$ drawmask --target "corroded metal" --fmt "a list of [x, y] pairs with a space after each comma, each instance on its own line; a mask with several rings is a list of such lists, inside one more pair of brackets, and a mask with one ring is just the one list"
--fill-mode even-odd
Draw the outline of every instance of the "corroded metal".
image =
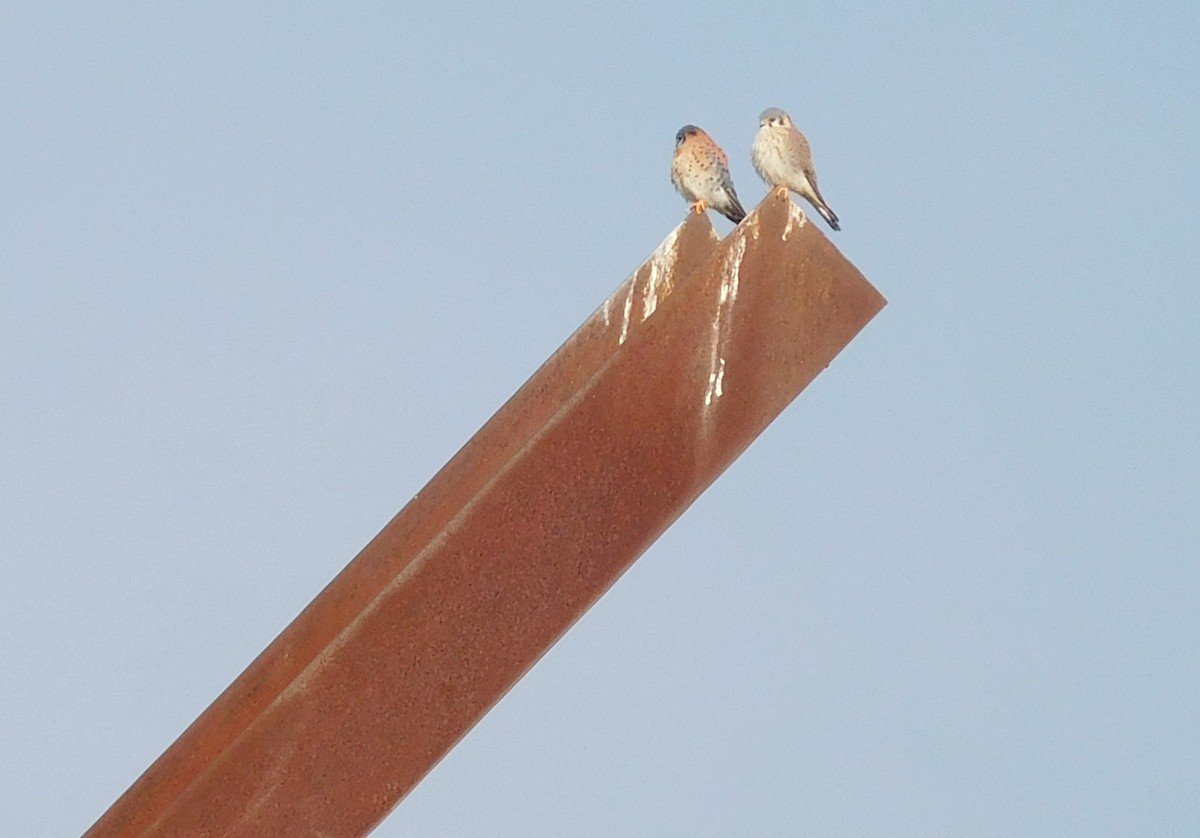
[[660, 247], [96, 823], [88, 835], [361, 835], [374, 826], [834, 357], [885, 303], [882, 298], [787, 198], [774, 194], [719, 244], [706, 216], [690, 216]]

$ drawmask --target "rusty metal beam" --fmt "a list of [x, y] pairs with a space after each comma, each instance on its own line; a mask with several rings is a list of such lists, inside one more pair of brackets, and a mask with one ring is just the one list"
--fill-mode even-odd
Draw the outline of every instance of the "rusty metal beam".
[[91, 828], [89, 836], [365, 834], [383, 817], [832, 359], [885, 303], [882, 298], [789, 200], [773, 195], [721, 243], [705, 216], [690, 216]]

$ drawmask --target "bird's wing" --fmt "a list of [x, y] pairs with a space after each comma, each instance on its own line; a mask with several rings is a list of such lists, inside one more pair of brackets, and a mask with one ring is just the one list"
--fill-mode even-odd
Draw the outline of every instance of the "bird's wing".
[[721, 185], [726, 192], [733, 197], [735, 201], [737, 200], [731, 174], [727, 166], [722, 166], [720, 170], [720, 181]]
[[801, 171], [814, 183], [816, 179], [813, 165], [810, 145], [802, 133], [793, 128], [787, 144], [788, 162], [797, 169]]

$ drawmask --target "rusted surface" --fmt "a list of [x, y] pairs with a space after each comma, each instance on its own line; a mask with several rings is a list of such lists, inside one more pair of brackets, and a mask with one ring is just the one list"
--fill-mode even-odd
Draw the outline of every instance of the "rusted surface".
[[88, 835], [362, 835], [373, 827], [847, 343], [883, 305], [883, 299], [788, 200], [772, 196], [719, 245], [706, 216], [691, 216], [665, 242], [99, 820]]

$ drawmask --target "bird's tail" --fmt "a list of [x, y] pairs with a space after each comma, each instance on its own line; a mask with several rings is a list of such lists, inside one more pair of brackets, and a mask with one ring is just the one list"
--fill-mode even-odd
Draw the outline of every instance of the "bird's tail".
[[734, 191], [731, 188], [726, 190], [729, 200], [727, 206], [720, 209], [723, 215], [735, 224], [739, 223], [746, 217], [746, 213]]
[[822, 203], [816, 206], [817, 210], [828, 223], [831, 228], [835, 231], [840, 231], [840, 227], [838, 217], [826, 204]]
[[812, 187], [812, 196], [809, 200], [827, 222], [834, 231], [840, 231], [840, 227], [837, 215], [832, 210], [826, 203], [813, 182]]

